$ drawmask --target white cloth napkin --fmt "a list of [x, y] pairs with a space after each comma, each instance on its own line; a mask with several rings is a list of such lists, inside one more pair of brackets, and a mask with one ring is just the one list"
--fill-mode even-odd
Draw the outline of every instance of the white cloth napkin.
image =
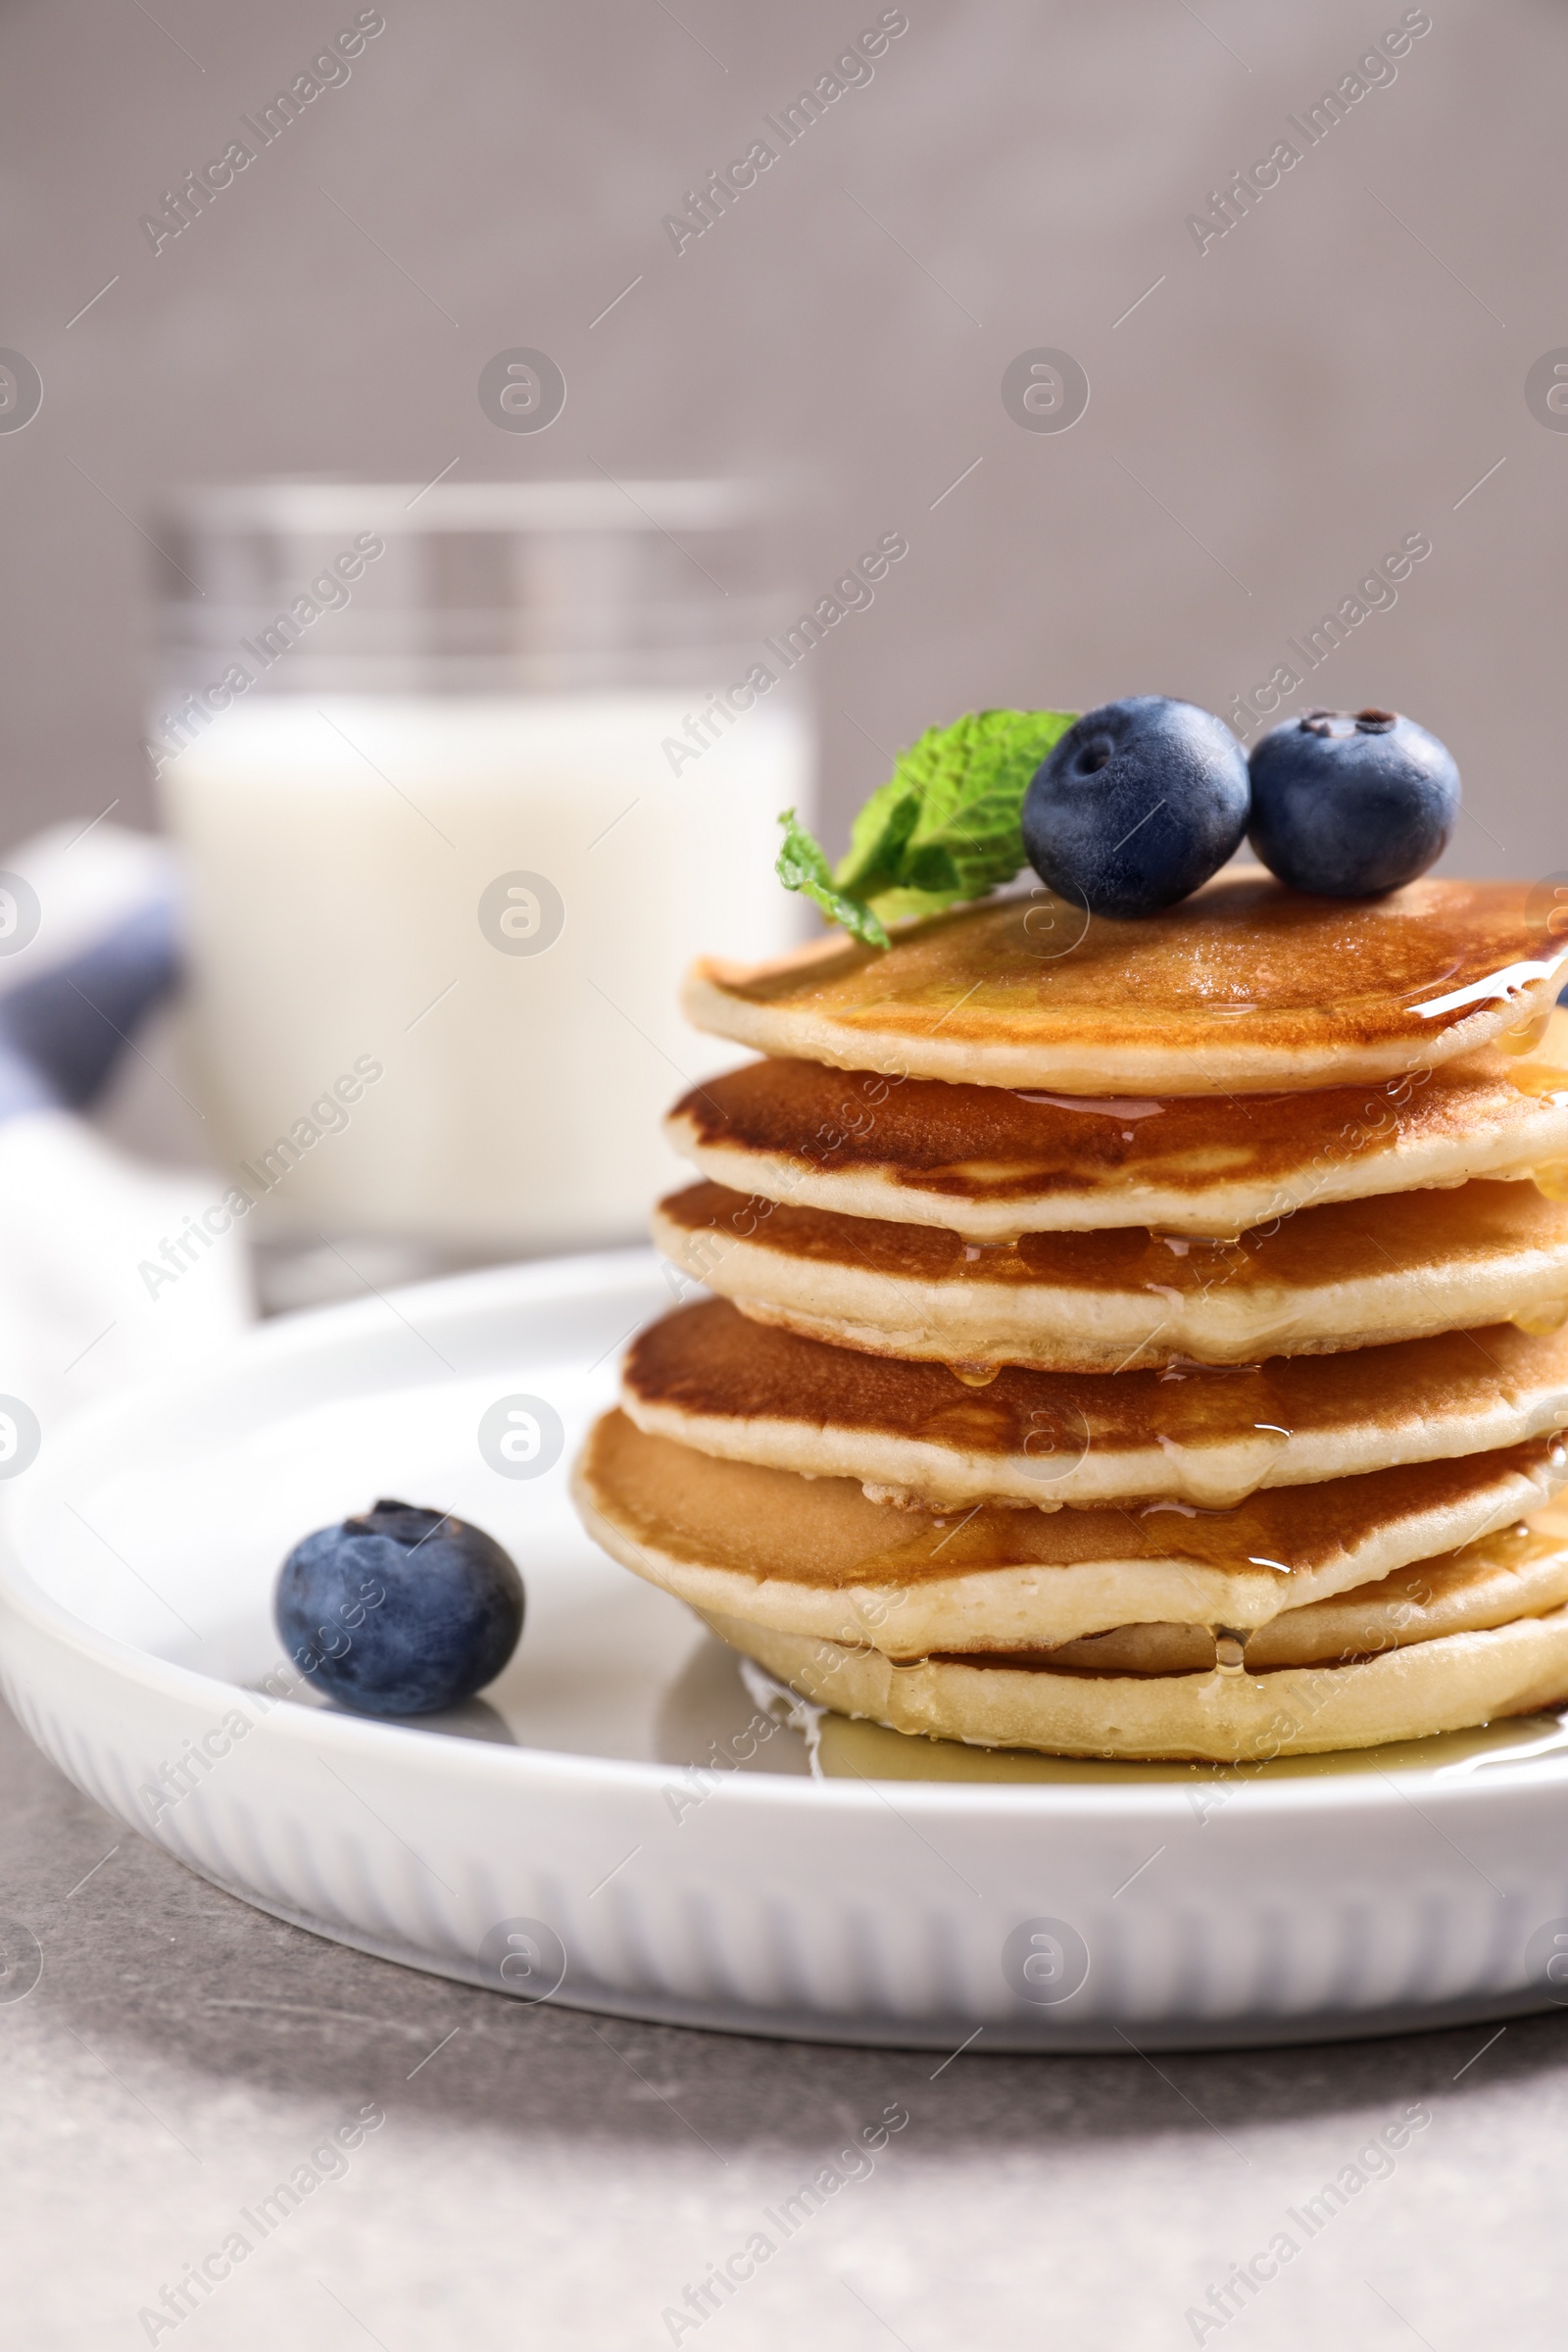
[[[152, 1282], [146, 1269], [167, 1264], [166, 1245], [180, 1264], [180, 1238], [222, 1192], [213, 1174], [141, 1164], [95, 1132], [80, 1113], [97, 1099], [149, 1009], [178, 983], [179, 887], [172, 853], [160, 841], [101, 822], [83, 833], [79, 828], [55, 827], [17, 846], [0, 860], [0, 1475], [10, 1446], [25, 1442], [29, 1414], [46, 1443], [49, 1428], [104, 1392], [191, 1360], [230, 1339], [254, 1312], [244, 1252], [235, 1249], [186, 1253], [193, 1261], [178, 1281]], [[6, 1424], [21, 1424], [24, 1440], [9, 1439]]]

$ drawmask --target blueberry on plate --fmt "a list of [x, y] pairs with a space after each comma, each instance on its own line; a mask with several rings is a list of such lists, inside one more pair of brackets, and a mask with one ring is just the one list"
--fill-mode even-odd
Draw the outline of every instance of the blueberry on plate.
[[1452, 757], [1439, 740], [1407, 717], [1369, 708], [1353, 714], [1316, 709], [1270, 730], [1256, 743], [1250, 758], [1252, 811], [1250, 838], [1260, 860], [1283, 881], [1304, 892], [1343, 898], [1385, 894], [1418, 877], [1436, 861], [1451, 838], [1460, 802], [1460, 776]]
[[485, 1532], [441, 1512], [383, 1498], [368, 1512], [308, 1535], [292, 1549], [279, 1572], [273, 1618], [288, 1656], [322, 1693], [362, 1713], [405, 1717], [449, 1708], [471, 1696], [499, 1674], [515, 1649], [525, 1616], [523, 1584], [509, 1554]]
[[1250, 801], [1247, 756], [1221, 719], [1190, 703], [1159, 696], [1136, 696], [1103, 706], [1084, 715], [1060, 738], [1030, 783], [1022, 808], [1022, 835], [1029, 861], [1051, 890], [1095, 913], [1120, 917], [1150, 916], [1191, 894], [1236, 852], [1246, 832]]

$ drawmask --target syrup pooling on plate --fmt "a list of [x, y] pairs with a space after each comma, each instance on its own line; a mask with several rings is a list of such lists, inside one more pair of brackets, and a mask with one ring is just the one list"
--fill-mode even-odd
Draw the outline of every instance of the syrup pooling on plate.
[[1194, 1819], [1203, 1821], [1212, 1802], [1223, 1802], [1231, 1790], [1261, 1781], [1329, 1778], [1412, 1772], [1458, 1773], [1515, 1761], [1560, 1761], [1564, 1735], [1558, 1716], [1554, 1713], [1522, 1716], [1477, 1729], [1369, 1748], [1258, 1758], [1233, 1764], [1057, 1757], [1014, 1749], [991, 1749], [897, 1732], [866, 1721], [823, 1714], [816, 1769], [826, 1779], [931, 1781], [945, 1783], [1125, 1788], [1152, 1784], [1184, 1785], [1198, 1800]]

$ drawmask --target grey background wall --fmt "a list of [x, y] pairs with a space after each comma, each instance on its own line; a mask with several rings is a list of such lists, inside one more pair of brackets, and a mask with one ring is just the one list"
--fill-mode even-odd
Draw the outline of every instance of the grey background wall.
[[[193, 224], [155, 255], [138, 221], [357, 15], [354, 4], [16, 0], [0, 16], [5, 343], [37, 366], [46, 397], [27, 429], [0, 436], [0, 782], [10, 836], [46, 815], [150, 810], [141, 730], [150, 550], [138, 530], [161, 484], [292, 470], [426, 481], [456, 458], [455, 478], [762, 470], [791, 480], [796, 578], [817, 593], [871, 535], [904, 530], [910, 556], [814, 656], [834, 837], [897, 742], [977, 702], [1071, 704], [1155, 688], [1227, 710], [1408, 533], [1433, 550], [1293, 700], [1403, 707], [1446, 738], [1465, 771], [1470, 811], [1448, 862], [1488, 873], [1567, 865], [1556, 659], [1568, 514], [1568, 441], [1526, 407], [1529, 367], [1568, 339], [1561, 130], [1568, 18], [1543, 0], [1430, 0], [1431, 30], [1235, 226], [1200, 252], [1186, 220], [1237, 167], [1250, 167], [1404, 14], [1396, 0], [1122, 0], [1098, 8], [1003, 0], [907, 0], [908, 30], [714, 226], [676, 255], [661, 220], [880, 16], [876, 1], [580, 0], [571, 7], [385, 0], [385, 31]], [[566, 412], [546, 434], [505, 434], [479, 409], [476, 376], [498, 348], [545, 348], [568, 377]], [[999, 393], [1007, 363], [1037, 345], [1071, 352], [1093, 386], [1088, 413], [1066, 433], [1021, 430]]]

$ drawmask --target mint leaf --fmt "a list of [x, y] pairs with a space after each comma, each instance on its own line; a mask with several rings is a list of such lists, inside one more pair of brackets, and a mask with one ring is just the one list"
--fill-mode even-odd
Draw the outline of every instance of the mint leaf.
[[1035, 771], [1077, 715], [1069, 712], [994, 710], [968, 713], [949, 727], [933, 727], [897, 759], [893, 777], [867, 800], [853, 827], [850, 848], [836, 871], [830, 871], [818, 845], [794, 824], [777, 868], [787, 887], [805, 890], [824, 911], [869, 944], [887, 945], [884, 923], [985, 896], [1016, 875], [1025, 861], [1020, 826], [1022, 800]]
[[932, 727], [896, 760], [894, 776], [867, 803], [854, 826], [849, 853], [834, 876], [839, 887], [873, 902], [887, 892], [912, 890], [947, 903], [983, 896], [1011, 878], [1026, 862], [1019, 824], [1023, 798], [1033, 774], [1077, 714], [997, 710], [968, 713], [948, 728]]
[[885, 949], [891, 944], [885, 926], [865, 903], [837, 889], [829, 863], [817, 841], [798, 823], [794, 808], [781, 812], [778, 820], [785, 829], [785, 838], [774, 868], [785, 888], [808, 896], [830, 920], [837, 921], [864, 945]]

